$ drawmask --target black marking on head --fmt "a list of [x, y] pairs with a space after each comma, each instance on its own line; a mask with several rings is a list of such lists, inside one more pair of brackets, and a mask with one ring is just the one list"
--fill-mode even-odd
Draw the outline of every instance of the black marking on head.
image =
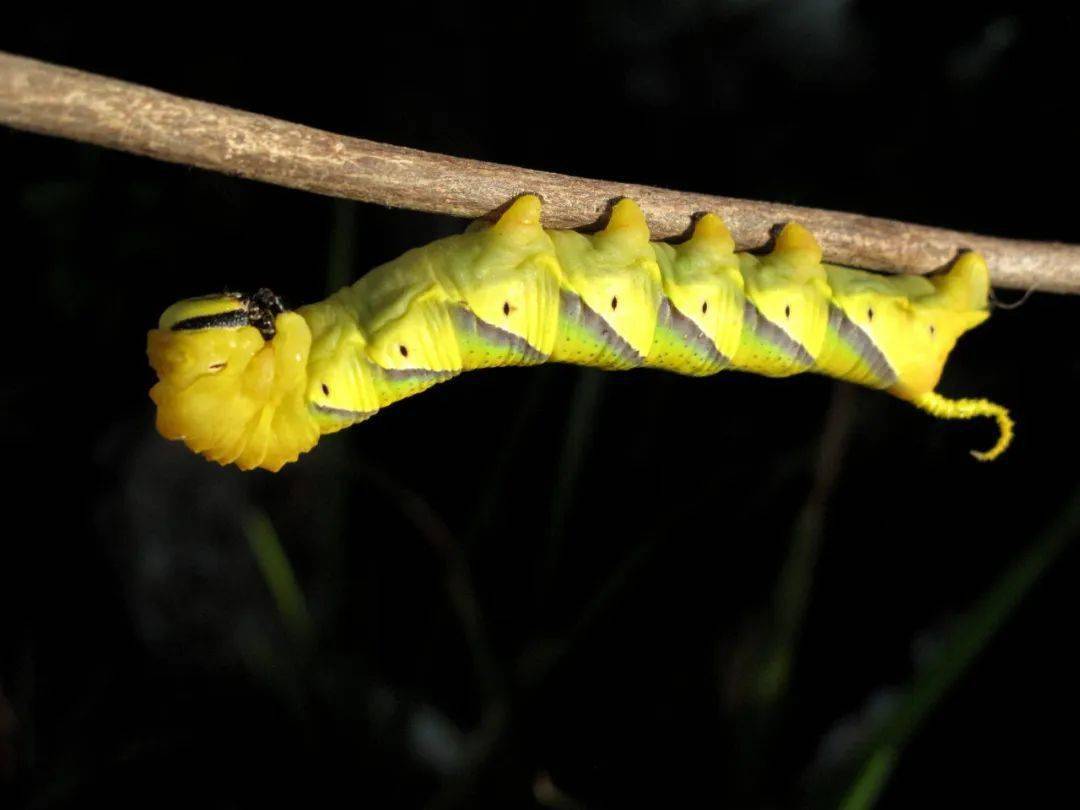
[[934, 324], [930, 324], [929, 327], [929, 333], [931, 337], [934, 337], [936, 332]]
[[704, 300], [701, 310], [702, 314], [706, 314], [708, 309], [708, 302]]
[[249, 324], [246, 309], [237, 309], [211, 315], [196, 316], [179, 321], [172, 325], [171, 331], [181, 331], [211, 328], [239, 328]]
[[211, 293], [200, 296], [196, 296], [187, 300], [192, 300], [196, 301], [203, 300], [211, 300], [223, 298], [231, 298], [240, 301], [246, 297], [243, 293], [225, 290], [221, 293]]
[[616, 309], [618, 305], [618, 301], [617, 296], [613, 296], [611, 302], [611, 308], [614, 312]]
[[[249, 325], [254, 326], [265, 340], [270, 341], [276, 334], [275, 317], [286, 310], [280, 298], [267, 288], [262, 288], [252, 295], [248, 296], [236, 293], [226, 293], [224, 297], [235, 298], [240, 305], [238, 308], [217, 314], [198, 316], [182, 320], [172, 325], [172, 331], [216, 328], [238, 328]], [[220, 297], [212, 295], [194, 300], [207, 300]]]
[[403, 358], [404, 357], [408, 357], [408, 350], [406, 346], [404, 345], [400, 345], [399, 347], [399, 351]]
[[321, 385], [321, 389], [324, 395], [329, 396], [330, 392], [328, 385], [326, 383], [322, 383]]
[[246, 305], [249, 324], [257, 329], [265, 340], [270, 341], [276, 335], [275, 320], [277, 315], [285, 311], [285, 307], [280, 297], [267, 288], [261, 288], [252, 295], [244, 299]]
[[511, 311], [511, 307], [508, 301], [503, 303], [503, 314], [508, 317]]
[[790, 318], [791, 310], [791, 309], [790, 305], [786, 305], [784, 310], [785, 318]]

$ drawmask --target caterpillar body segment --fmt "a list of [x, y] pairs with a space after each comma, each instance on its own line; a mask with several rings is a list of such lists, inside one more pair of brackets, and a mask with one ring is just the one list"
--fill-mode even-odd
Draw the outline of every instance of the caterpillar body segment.
[[975, 457], [986, 460], [1000, 455], [1012, 437], [1012, 423], [1005, 408], [983, 400], [948, 400], [933, 391], [958, 336], [986, 319], [989, 287], [986, 265], [976, 253], [963, 254], [949, 271], [934, 277], [886, 276], [822, 263], [821, 249], [807, 229], [793, 223], [784, 227], [768, 255], [739, 254], [722, 220], [708, 213], [698, 221], [690, 238], [678, 245], [651, 241], [642, 211], [629, 199], [616, 204], [606, 228], [593, 235], [541, 228], [538, 197], [519, 197], [495, 224], [476, 223], [464, 232], [409, 251], [321, 302], [288, 312], [269, 291], [188, 299], [170, 307], [149, 335], [148, 354], [160, 381], [152, 389], [159, 432], [220, 463], [276, 470], [312, 447], [320, 436], [366, 420], [382, 408], [471, 369], [562, 362], [613, 370], [649, 367], [702, 377], [729, 369], [780, 377], [810, 371], [887, 391], [940, 418], [994, 417], [1001, 428], [997, 445]]

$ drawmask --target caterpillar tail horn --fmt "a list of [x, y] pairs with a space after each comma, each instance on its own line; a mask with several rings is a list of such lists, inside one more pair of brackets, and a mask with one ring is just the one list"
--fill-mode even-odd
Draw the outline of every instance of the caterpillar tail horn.
[[946, 419], [970, 419], [980, 417], [990, 417], [996, 419], [999, 430], [999, 436], [995, 445], [986, 451], [970, 451], [973, 457], [981, 461], [992, 461], [1001, 455], [1012, 441], [1014, 424], [1006, 408], [996, 403], [983, 399], [948, 399], [932, 391], [921, 394], [911, 400], [916, 406], [936, 417]]

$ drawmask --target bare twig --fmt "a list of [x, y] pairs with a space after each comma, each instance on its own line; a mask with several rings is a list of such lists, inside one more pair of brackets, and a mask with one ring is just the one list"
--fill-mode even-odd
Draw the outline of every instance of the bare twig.
[[943, 267], [962, 249], [977, 249], [987, 257], [995, 286], [1080, 293], [1080, 246], [989, 237], [884, 219], [795, 206], [681, 192], [624, 183], [597, 181], [435, 154], [338, 135], [260, 115], [179, 97], [136, 85], [0, 52], [0, 122], [16, 128], [93, 143], [134, 153], [323, 194], [405, 208], [468, 217], [487, 216], [523, 191], [538, 193], [545, 203], [544, 225], [567, 228], [595, 225], [615, 197], [631, 197], [641, 204], [656, 239], [685, 233], [695, 212], [712, 211], [724, 217], [740, 248], [761, 247], [775, 224], [795, 220], [809, 227], [822, 243], [828, 261], [878, 270], [924, 273]]

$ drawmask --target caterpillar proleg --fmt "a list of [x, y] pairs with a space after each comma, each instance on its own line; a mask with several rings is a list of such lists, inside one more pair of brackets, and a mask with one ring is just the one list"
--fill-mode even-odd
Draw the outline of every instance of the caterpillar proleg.
[[1001, 434], [991, 450], [973, 453], [981, 461], [998, 457], [1012, 440], [1012, 422], [1005, 408], [985, 400], [949, 400], [934, 392], [948, 356], [960, 335], [988, 318], [989, 279], [985, 262], [977, 253], [963, 253], [948, 271], [935, 276], [887, 276], [823, 263], [821, 248], [805, 227], [787, 224], [766, 256], [737, 251], [723, 221], [710, 213], [699, 219], [689, 239], [679, 244], [652, 242], [643, 213], [631, 199], [618, 201], [605, 228], [592, 235], [541, 228], [539, 198], [530, 194], [517, 199], [495, 224], [475, 223], [465, 232], [413, 249], [319, 303], [289, 311], [266, 289], [251, 296], [230, 293], [185, 300], [168, 308], [148, 337], [149, 360], [159, 379], [151, 391], [160, 433], [219, 463], [276, 471], [314, 446], [320, 437], [365, 420], [384, 407], [470, 369], [561, 362], [614, 370], [647, 367], [703, 377], [728, 369], [780, 377], [811, 371], [889, 392], [940, 418], [993, 417]]

